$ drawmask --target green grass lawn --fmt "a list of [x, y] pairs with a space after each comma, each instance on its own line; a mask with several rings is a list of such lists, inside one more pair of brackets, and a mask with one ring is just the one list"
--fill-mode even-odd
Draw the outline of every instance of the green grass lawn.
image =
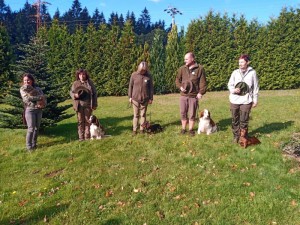
[[77, 142], [77, 128], [75, 116], [60, 123], [57, 127], [49, 129], [39, 136], [39, 148], [31, 154], [25, 151], [25, 138], [26, 130], [18, 130], [0, 129], [0, 224], [138, 224], [142, 225], [171, 224], [254, 224], [264, 224], [293, 225], [300, 224], [300, 171], [299, 162], [282, 156], [282, 147], [289, 142], [293, 133], [300, 132], [300, 89], [281, 91], [261, 91], [258, 107], [252, 110], [249, 130], [251, 135], [256, 135], [262, 143], [245, 149], [232, 143], [231, 124], [228, 97], [228, 92], [209, 92], [200, 102], [200, 109], [207, 108], [211, 111], [212, 117], [219, 127], [219, 131], [209, 136], [203, 134], [193, 137], [179, 135], [180, 130], [179, 105], [179, 94], [156, 96], [147, 113], [153, 123], [160, 123], [164, 128], [164, 132], [153, 135], [143, 135], [131, 136], [132, 116], [132, 109], [128, 107], [128, 97], [99, 97], [99, 106], [95, 113], [112, 137], [100, 140]]

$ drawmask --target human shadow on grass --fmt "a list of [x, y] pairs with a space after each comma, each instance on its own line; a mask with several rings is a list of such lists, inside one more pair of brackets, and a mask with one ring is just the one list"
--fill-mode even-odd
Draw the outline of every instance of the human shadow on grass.
[[230, 118], [225, 118], [227, 119], [223, 119], [219, 121], [213, 121], [217, 124], [218, 128], [218, 131], [226, 130], [228, 127], [232, 127], [231, 126], [232, 119]]
[[266, 134], [285, 129], [293, 125], [294, 123], [294, 121], [293, 121], [282, 122], [284, 123], [277, 122], [273, 123], [265, 124], [263, 126], [251, 131], [251, 133], [256, 134], [254, 133]]
[[10, 218], [4, 218], [1, 222], [0, 220], [0, 224], [12, 224], [16, 225], [27, 224], [37, 224], [42, 222], [46, 223], [51, 222], [51, 218], [52, 218], [64, 211], [69, 207], [69, 204], [62, 204], [58, 206], [57, 205], [45, 208], [35, 211], [31, 214], [20, 217], [19, 215], [16, 215]]
[[114, 219], [116, 218], [112, 219], [109, 219], [101, 223], [101, 225], [118, 225], [123, 224], [121, 220], [119, 219]]

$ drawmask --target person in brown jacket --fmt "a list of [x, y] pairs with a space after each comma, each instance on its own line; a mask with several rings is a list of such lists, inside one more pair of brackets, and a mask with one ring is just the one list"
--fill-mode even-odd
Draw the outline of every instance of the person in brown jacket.
[[90, 128], [89, 119], [92, 113], [92, 111], [96, 109], [98, 105], [97, 100], [97, 92], [93, 82], [90, 78], [88, 72], [84, 69], [80, 69], [76, 71], [76, 80], [73, 84], [71, 88], [70, 95], [73, 100], [73, 107], [77, 114], [78, 126], [78, 131], [79, 141], [87, 140], [90, 139]]
[[[137, 135], [138, 124], [140, 125], [140, 132], [143, 133], [144, 131], [142, 126], [141, 126], [146, 120], [146, 116], [147, 108], [148, 104], [152, 104], [153, 100], [153, 93], [154, 91], [153, 86], [153, 82], [152, 77], [148, 70], [148, 66], [146, 62], [142, 61], [139, 65], [137, 71], [133, 72], [130, 79], [128, 92], [129, 102], [132, 104], [133, 108], [133, 135]], [[140, 123], [137, 122], [139, 122], [140, 119]]]
[[[198, 108], [198, 100], [202, 98], [202, 97], [206, 92], [206, 88], [207, 86], [206, 81], [206, 77], [205, 72], [203, 66], [196, 63], [194, 53], [190, 52], [185, 55], [184, 60], [185, 64], [178, 69], [177, 74], [176, 81], [176, 85], [180, 91], [180, 111], [182, 128], [181, 130], [181, 134], [186, 134], [186, 126], [188, 122], [189, 128], [189, 134], [194, 137], [195, 131], [193, 129], [195, 121], [197, 106]], [[189, 111], [189, 119], [187, 115]]]

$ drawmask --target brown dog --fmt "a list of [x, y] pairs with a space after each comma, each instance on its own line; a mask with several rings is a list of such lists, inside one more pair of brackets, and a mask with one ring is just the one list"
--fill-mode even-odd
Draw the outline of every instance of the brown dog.
[[247, 130], [245, 129], [241, 129], [240, 134], [239, 143], [242, 147], [246, 148], [247, 146], [259, 144], [262, 143], [255, 137], [248, 137], [247, 134]]

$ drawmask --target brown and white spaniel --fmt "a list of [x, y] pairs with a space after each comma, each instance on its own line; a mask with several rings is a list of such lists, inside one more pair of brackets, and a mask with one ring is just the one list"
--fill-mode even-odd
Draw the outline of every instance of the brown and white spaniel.
[[91, 140], [96, 139], [102, 139], [105, 135], [104, 127], [99, 123], [99, 121], [95, 115], [91, 115], [89, 119], [90, 127], [90, 132]]
[[211, 119], [211, 115], [209, 111], [210, 110], [205, 109], [204, 110], [200, 112], [199, 117], [198, 134], [205, 133], [208, 135], [209, 135], [217, 131], [217, 126], [213, 120]]

